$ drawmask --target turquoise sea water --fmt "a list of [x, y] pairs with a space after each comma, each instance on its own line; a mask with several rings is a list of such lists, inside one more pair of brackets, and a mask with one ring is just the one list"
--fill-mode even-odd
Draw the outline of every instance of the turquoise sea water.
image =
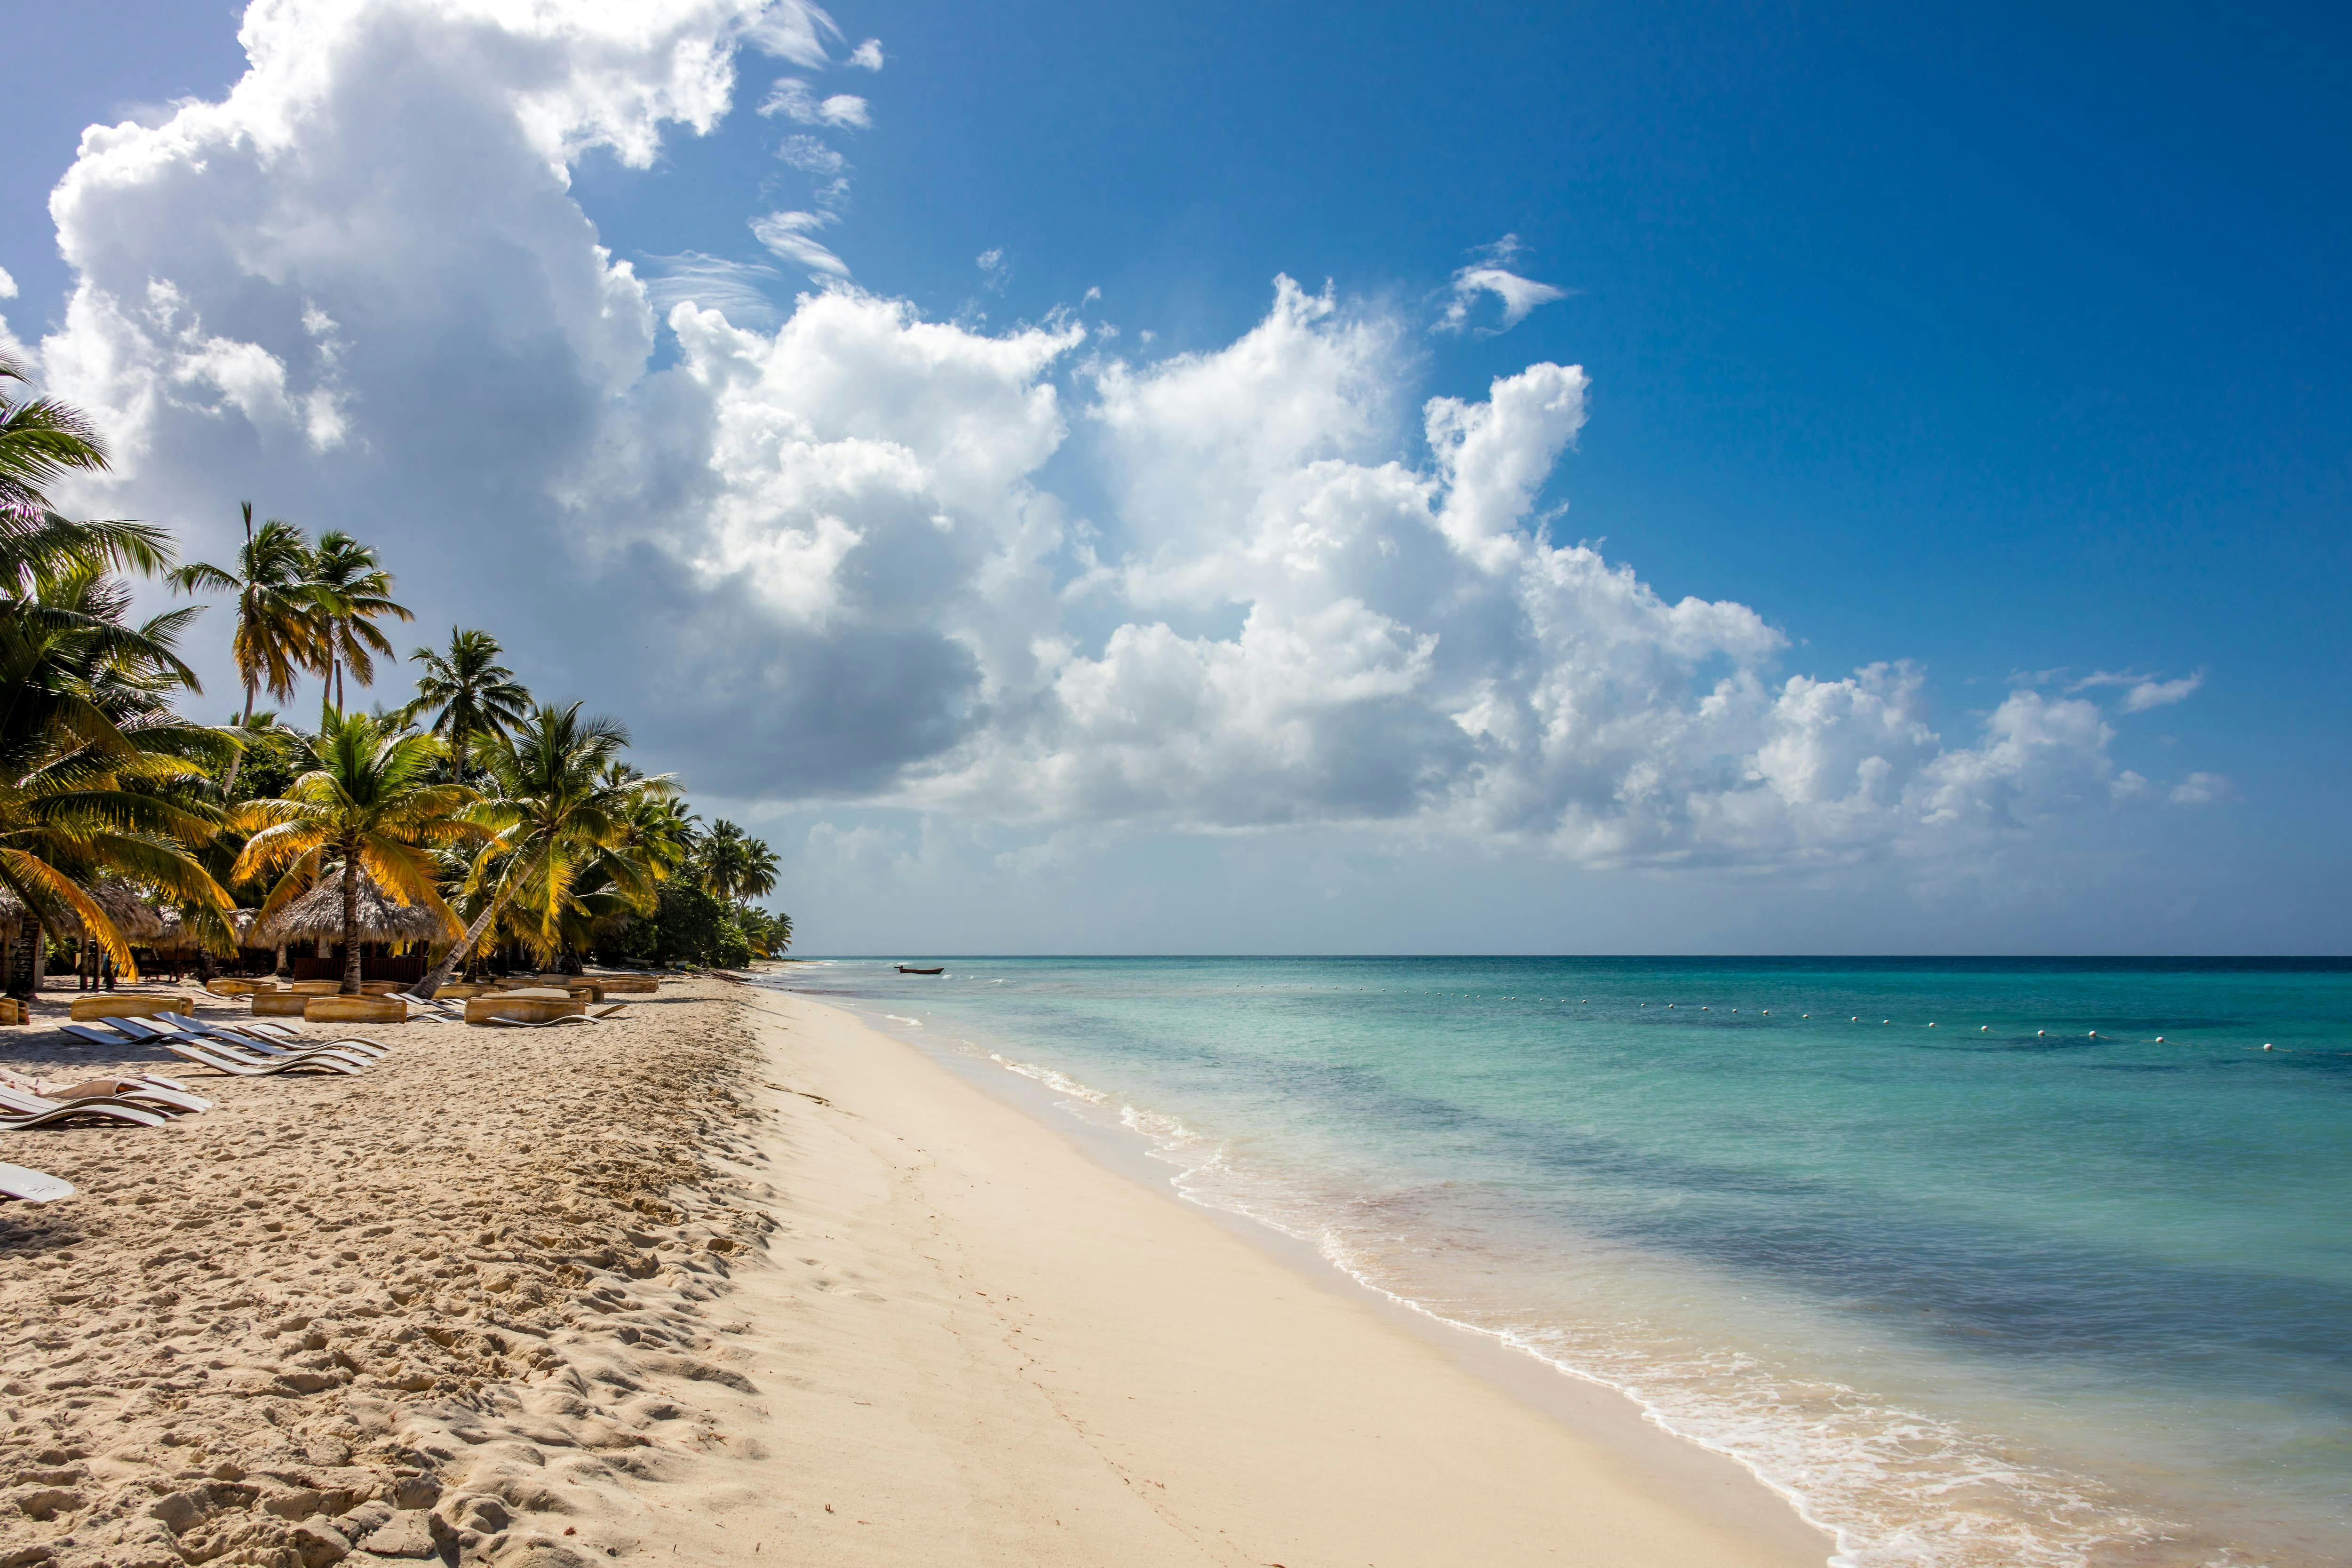
[[1050, 1085], [1073, 1113], [1123, 1123], [1163, 1159], [1181, 1194], [1302, 1237], [1365, 1283], [1631, 1394], [1669, 1428], [1734, 1455], [1840, 1536], [1840, 1562], [1863, 1565], [2352, 1563], [2352, 962], [1437, 959], [952, 959], [940, 978], [902, 976], [880, 960], [800, 965], [772, 982], [843, 1004], [934, 1051], [962, 1053]]

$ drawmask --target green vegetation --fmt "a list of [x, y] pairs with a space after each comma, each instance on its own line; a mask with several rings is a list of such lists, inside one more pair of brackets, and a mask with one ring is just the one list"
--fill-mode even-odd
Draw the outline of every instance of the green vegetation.
[[[368, 687], [395, 650], [379, 623], [412, 619], [377, 552], [338, 529], [311, 539], [295, 523], [242, 508], [245, 541], [230, 562], [179, 564], [169, 531], [145, 521], [68, 520], [48, 499], [59, 481], [107, 468], [105, 444], [83, 416], [51, 400], [11, 396], [23, 374], [0, 358], [0, 927], [17, 926], [39, 969], [53, 942], [83, 935], [128, 975], [138, 971], [121, 918], [145, 903], [210, 959], [236, 958], [239, 934], [323, 883], [341, 891], [344, 991], [361, 985], [362, 879], [393, 905], [429, 910], [454, 940], [437, 942], [427, 990], [467, 964], [511, 959], [576, 969], [583, 960], [740, 964], [788, 948], [793, 922], [751, 902], [774, 891], [779, 866], [769, 847], [724, 819], [703, 829], [671, 778], [633, 767], [620, 723], [530, 697], [488, 631], [454, 626], [445, 649], [416, 648], [414, 697], [384, 712], [349, 712], [347, 686]], [[178, 649], [201, 605], [132, 622], [129, 577], [157, 577], [179, 593], [231, 597], [230, 652], [244, 692], [240, 711], [217, 726], [185, 716], [179, 705], [202, 689]], [[284, 706], [310, 677], [320, 679], [319, 726], [309, 732], [257, 706], [264, 692]]]

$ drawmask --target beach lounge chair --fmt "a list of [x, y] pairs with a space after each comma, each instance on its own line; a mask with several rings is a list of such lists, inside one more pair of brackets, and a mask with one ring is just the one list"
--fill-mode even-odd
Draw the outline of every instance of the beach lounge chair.
[[359, 1067], [374, 1058], [370, 1053], [336, 1045], [290, 1047], [216, 1028], [167, 1027], [155, 1020], [117, 1020], [112, 1022], [145, 1044], [171, 1047], [176, 1043], [200, 1046], [212, 1054], [254, 1064], [287, 1059], [331, 1058]]
[[[45, 1082], [0, 1070], [0, 1096], [11, 1095], [53, 1103], [93, 1100], [122, 1100], [169, 1112], [200, 1112], [213, 1108], [213, 1102], [174, 1083], [160, 1083], [143, 1077], [94, 1079], [68, 1083], [58, 1081]], [[47, 1107], [2, 1102], [10, 1110], [25, 1110]]]
[[272, 1076], [290, 1071], [309, 1069], [358, 1075], [362, 1069], [359, 1064], [345, 1058], [321, 1054], [255, 1061], [233, 1057], [219, 1042], [209, 1047], [183, 1037], [154, 1042], [175, 1054], [226, 1075], [242, 1077]]
[[68, 1094], [55, 1098], [0, 1085], [0, 1118], [33, 1116], [79, 1110], [128, 1109], [150, 1112], [164, 1118], [188, 1113], [188, 1107], [110, 1093]]
[[[163, 1113], [122, 1103], [91, 1100], [70, 1102], [48, 1102], [48, 1109], [21, 1111], [7, 1107], [6, 1099], [0, 1099], [0, 1131], [20, 1131], [80, 1118], [147, 1126], [162, 1126], [169, 1120]], [[7, 1099], [16, 1098], [15, 1091], [7, 1091]]]
[[75, 1190], [70, 1184], [47, 1173], [11, 1164], [0, 1163], [0, 1196], [35, 1203], [47, 1203], [72, 1195]]
[[227, 1041], [251, 1049], [303, 1051], [331, 1049], [373, 1059], [390, 1053], [390, 1046], [363, 1037], [343, 1037], [321, 1043], [299, 1035], [265, 1035], [244, 1026], [210, 1024], [184, 1015], [161, 1014], [160, 1021], [184, 1032]]
[[410, 992], [389, 993], [391, 999], [403, 1002], [412, 1008], [421, 1010], [418, 1018], [411, 1021], [462, 1021], [463, 1012], [436, 999], [424, 997]]
[[475, 1020], [478, 1025], [490, 1026], [539, 1028], [575, 1024], [590, 1024], [602, 1021], [583, 1014], [572, 1014], [535, 1021], [492, 1016]]

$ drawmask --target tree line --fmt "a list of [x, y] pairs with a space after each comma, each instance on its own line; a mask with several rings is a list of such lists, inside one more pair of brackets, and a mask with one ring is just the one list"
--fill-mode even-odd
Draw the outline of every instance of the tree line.
[[[623, 725], [526, 690], [489, 631], [453, 626], [446, 646], [414, 649], [414, 691], [398, 704], [354, 711], [346, 696], [400, 661], [387, 626], [414, 620], [377, 552], [339, 529], [310, 537], [297, 524], [243, 508], [244, 541], [229, 561], [181, 563], [169, 531], [147, 521], [67, 519], [49, 502], [55, 485], [109, 466], [104, 440], [83, 415], [47, 397], [22, 395], [23, 369], [0, 357], [0, 894], [39, 946], [77, 930], [125, 974], [138, 967], [118, 918], [129, 899], [171, 916], [184, 941], [210, 957], [235, 958], [243, 935], [322, 884], [341, 891], [344, 991], [360, 989], [363, 892], [430, 911], [445, 933], [425, 991], [494, 952], [572, 969], [583, 961], [741, 963], [787, 948], [793, 923], [753, 904], [776, 887], [776, 856], [731, 821], [700, 822], [672, 777], [635, 767]], [[207, 725], [184, 710], [203, 688], [180, 652], [204, 605], [133, 619], [131, 579], [158, 580], [180, 595], [226, 595], [242, 705], [229, 721]], [[316, 728], [293, 723], [283, 710], [306, 678], [321, 682]]]

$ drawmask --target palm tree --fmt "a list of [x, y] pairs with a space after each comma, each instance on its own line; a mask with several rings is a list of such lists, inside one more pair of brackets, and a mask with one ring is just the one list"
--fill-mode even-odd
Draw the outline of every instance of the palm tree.
[[[224, 747], [220, 738], [172, 714], [169, 694], [198, 684], [172, 646], [194, 607], [134, 626], [127, 622], [128, 595], [108, 573], [121, 568], [152, 574], [171, 565], [169, 537], [151, 523], [70, 521], [50, 508], [46, 487], [62, 478], [107, 468], [106, 449], [85, 416], [54, 400], [0, 397], [0, 884], [23, 903], [34, 930], [36, 986], [50, 923], [62, 907], [127, 974], [137, 974], [126, 941], [91, 890], [101, 879], [121, 879], [210, 912], [227, 910], [227, 895], [183, 847], [210, 838], [216, 816], [190, 794]], [[20, 366], [0, 355], [0, 384], [26, 380]]]
[[236, 826], [252, 832], [232, 874], [240, 882], [269, 872], [280, 875], [259, 912], [263, 920], [331, 868], [341, 878], [345, 957], [341, 993], [359, 994], [362, 970], [358, 907], [362, 869], [399, 904], [424, 904], [455, 934], [461, 924], [439, 894], [434, 848], [481, 836], [464, 815], [474, 803], [474, 794], [462, 786], [429, 782], [444, 749], [434, 737], [385, 726], [371, 714], [331, 714], [310, 746], [312, 767], [291, 784], [283, 797], [247, 802], [236, 811]]
[[[245, 703], [238, 725], [250, 721], [258, 688], [283, 700], [290, 699], [301, 670], [323, 666], [320, 649], [328, 636], [320, 591], [312, 580], [313, 554], [300, 529], [275, 517], [255, 529], [251, 502], [240, 503], [247, 539], [231, 569], [206, 563], [192, 563], [171, 573], [166, 579], [174, 589], [190, 594], [210, 590], [236, 595], [236, 622], [231, 650], [244, 685]], [[233, 759], [222, 788], [233, 793], [239, 764]]]
[[774, 889], [778, 868], [777, 858], [761, 840], [747, 837], [739, 826], [723, 818], [713, 825], [698, 847], [697, 859], [701, 881], [711, 895], [733, 905], [765, 894]]
[[[655, 910], [660, 884], [671, 878], [689, 859], [693, 840], [692, 819], [675, 795], [638, 791], [627, 809], [627, 831], [613, 844], [594, 850], [574, 878], [560, 933], [566, 970], [574, 968], [572, 955]], [[623, 791], [643, 780], [643, 773], [618, 760], [606, 763], [603, 778], [607, 786]]]
[[499, 660], [502, 647], [488, 632], [453, 626], [446, 653], [419, 647], [410, 659], [424, 666], [409, 711], [434, 710], [431, 731], [451, 748], [453, 777], [464, 780], [469, 742], [478, 738], [498, 739], [524, 720], [530, 708], [530, 696]]
[[666, 776], [635, 776], [610, 767], [628, 742], [625, 730], [614, 721], [582, 717], [580, 702], [562, 707], [542, 703], [509, 734], [497, 738], [485, 756], [491, 784], [471, 816], [490, 836], [474, 861], [465, 891], [484, 900], [464, 934], [419, 985], [419, 994], [432, 996], [489, 927], [512, 907], [519, 933], [542, 957], [561, 948], [563, 921], [581, 874], [593, 863], [611, 868], [614, 890], [634, 900], [647, 897], [656, 878], [644, 858], [609, 856], [631, 841], [635, 806], [643, 799], [674, 796], [677, 786]]
[[90, 889], [100, 879], [119, 878], [186, 906], [223, 915], [233, 906], [227, 894], [184, 847], [210, 840], [219, 818], [195, 788], [226, 748], [221, 736], [173, 715], [166, 693], [195, 683], [170, 645], [187, 615], [185, 610], [133, 627], [121, 620], [127, 596], [86, 563], [72, 574], [45, 579], [36, 596], [0, 616], [0, 880], [46, 933], [49, 910], [69, 909], [90, 938], [130, 976], [138, 973], [126, 940]]
[[321, 619], [320, 648], [326, 660], [324, 673], [333, 691], [333, 704], [339, 710], [345, 706], [342, 675], [345, 667], [366, 685], [374, 678], [373, 654], [394, 657], [394, 646], [373, 623], [385, 616], [405, 622], [415, 618], [410, 611], [389, 597], [395, 583], [373, 550], [338, 529], [321, 534], [313, 553], [310, 577], [319, 600]]
[[[0, 596], [12, 613], [35, 594], [37, 578], [80, 563], [152, 574], [171, 564], [169, 536], [155, 525], [121, 521], [76, 522], [59, 516], [50, 508], [45, 487], [69, 474], [102, 472], [110, 466], [104, 445], [85, 416], [69, 407], [45, 398], [16, 400], [0, 395]], [[6, 355], [0, 355], [0, 384], [25, 381], [24, 370]]]

